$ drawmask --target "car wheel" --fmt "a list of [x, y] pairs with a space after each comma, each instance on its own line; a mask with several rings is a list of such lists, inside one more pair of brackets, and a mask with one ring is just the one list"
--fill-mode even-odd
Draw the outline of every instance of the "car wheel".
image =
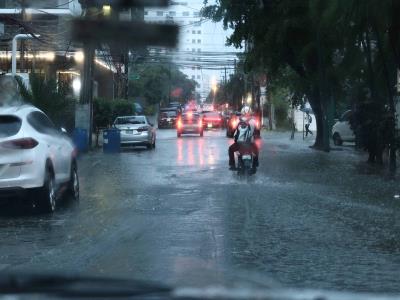
[[152, 149], [152, 143], [148, 143], [146, 146], [146, 147], [148, 150]]
[[47, 168], [45, 176], [45, 181], [43, 186], [39, 191], [38, 203], [39, 210], [48, 213], [54, 212], [56, 208], [56, 203], [57, 199], [55, 183], [54, 174], [51, 170], [50, 168]]
[[336, 146], [340, 146], [344, 143], [343, 142], [339, 134], [337, 133], [336, 132], [333, 136], [334, 145]]
[[68, 193], [72, 198], [74, 200], [79, 200], [80, 194], [79, 176], [78, 175], [76, 163], [73, 163], [71, 170], [70, 180], [68, 184]]

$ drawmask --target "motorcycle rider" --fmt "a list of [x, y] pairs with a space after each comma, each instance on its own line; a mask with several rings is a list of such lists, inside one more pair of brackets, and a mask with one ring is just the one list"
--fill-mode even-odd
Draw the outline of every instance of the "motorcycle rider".
[[250, 144], [250, 145], [254, 154], [253, 167], [254, 171], [258, 165], [258, 159], [259, 151], [257, 146], [254, 142], [254, 133], [255, 123], [251, 115], [251, 110], [249, 106], [243, 106], [241, 113], [242, 115], [235, 131], [234, 136], [235, 143], [230, 146], [228, 151], [229, 155], [229, 165], [231, 170], [236, 170], [235, 158], [234, 153], [240, 150], [240, 147], [244, 144]]

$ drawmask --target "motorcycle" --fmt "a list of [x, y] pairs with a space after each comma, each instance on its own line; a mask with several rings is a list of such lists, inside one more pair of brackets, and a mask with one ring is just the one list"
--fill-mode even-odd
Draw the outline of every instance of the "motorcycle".
[[253, 169], [254, 154], [252, 150], [251, 144], [247, 144], [245, 145], [241, 145], [240, 149], [238, 152], [238, 162], [237, 173], [239, 177], [248, 176], [254, 175], [256, 171], [254, 167]]

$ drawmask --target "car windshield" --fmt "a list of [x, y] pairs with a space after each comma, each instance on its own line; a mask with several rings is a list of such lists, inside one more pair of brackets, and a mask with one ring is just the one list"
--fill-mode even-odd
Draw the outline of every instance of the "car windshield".
[[152, 299], [163, 298], [166, 288], [181, 288], [185, 293], [171, 292], [168, 297], [182, 299], [380, 299], [400, 299], [400, 0], [0, 0], [0, 298], [19, 299], [19, 295], [7, 295], [9, 291], [24, 293], [27, 299], [69, 297], [65, 290], [87, 293], [86, 298], [124, 296], [146, 299], [144, 292], [153, 289]]
[[177, 115], [176, 111], [165, 111], [161, 113], [161, 116], [165, 118], [167, 118], [176, 117]]
[[130, 124], [131, 125], [146, 124], [146, 120], [145, 117], [119, 117], [121, 118], [117, 118], [115, 122], [115, 125], [126, 125]]

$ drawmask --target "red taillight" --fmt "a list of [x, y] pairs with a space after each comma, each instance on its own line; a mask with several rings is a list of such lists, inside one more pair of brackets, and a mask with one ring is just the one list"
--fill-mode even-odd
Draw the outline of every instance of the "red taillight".
[[202, 127], [203, 125], [203, 123], [201, 119], [199, 121], [199, 127]]
[[32, 149], [36, 147], [39, 144], [35, 139], [31, 138], [24, 138], [20, 139], [17, 139], [4, 142], [0, 144], [0, 145], [2, 148], [13, 149]]
[[232, 127], [236, 127], [238, 125], [238, 121], [235, 119], [233, 119], [231, 123], [232, 125]]
[[144, 126], [137, 129], [138, 132], [143, 132], [148, 130], [148, 127], [146, 126]]
[[182, 123], [181, 119], [178, 119], [177, 124], [177, 128], [180, 129], [182, 128]]

